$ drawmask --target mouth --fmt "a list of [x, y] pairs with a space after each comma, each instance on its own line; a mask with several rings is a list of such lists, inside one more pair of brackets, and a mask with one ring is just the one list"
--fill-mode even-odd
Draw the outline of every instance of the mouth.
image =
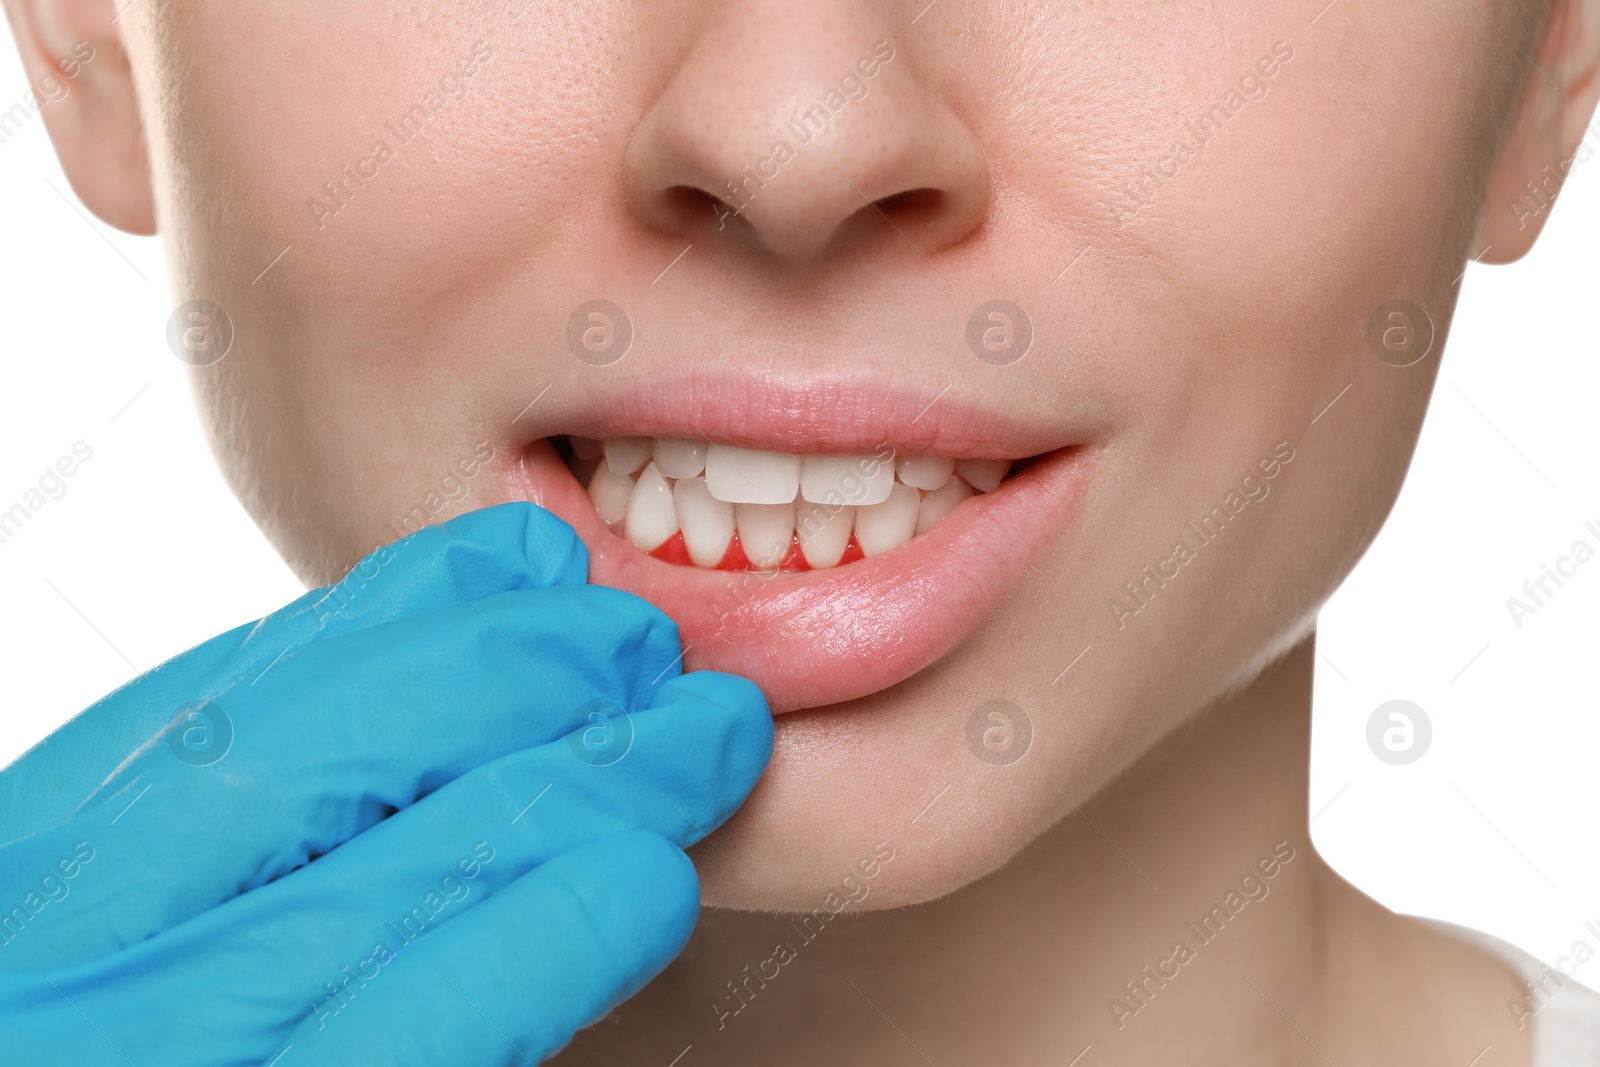
[[608, 528], [654, 558], [675, 564], [729, 571], [798, 572], [834, 568], [891, 550], [929, 531], [971, 496], [995, 490], [1023, 461], [896, 455], [888, 445], [873, 454], [847, 457], [770, 452], [681, 438], [620, 437], [603, 440], [564, 436], [552, 442]]
[[569, 522], [590, 550], [590, 581], [632, 592], [656, 605], [679, 625], [686, 669], [718, 669], [746, 675], [762, 687], [775, 714], [839, 703], [882, 691], [928, 668], [972, 633], [1073, 518], [1086, 476], [1088, 449], [1045, 428], [1010, 424], [1001, 416], [952, 403], [930, 418], [926, 398], [883, 391], [869, 397], [812, 383], [792, 391], [764, 382], [748, 404], [728, 402], [743, 390], [661, 386], [563, 414], [558, 432], [520, 444], [519, 484], [507, 487]]

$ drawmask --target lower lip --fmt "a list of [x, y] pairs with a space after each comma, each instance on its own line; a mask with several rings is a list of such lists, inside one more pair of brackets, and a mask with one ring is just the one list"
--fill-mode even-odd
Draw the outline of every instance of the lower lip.
[[677, 623], [684, 646], [684, 669], [713, 669], [743, 675], [761, 686], [775, 714], [847, 701], [882, 691], [918, 673], [955, 648], [992, 612], [1021, 574], [1075, 516], [1087, 480], [1088, 452], [1080, 448], [1061, 449], [1034, 462], [991, 492], [971, 497], [934, 528], [895, 549], [841, 567], [801, 573], [727, 572], [666, 563], [650, 556], [605, 526], [574, 476], [547, 441], [539, 441], [523, 454], [521, 494], [571, 524], [590, 550], [590, 581], [628, 591], [651, 602]]

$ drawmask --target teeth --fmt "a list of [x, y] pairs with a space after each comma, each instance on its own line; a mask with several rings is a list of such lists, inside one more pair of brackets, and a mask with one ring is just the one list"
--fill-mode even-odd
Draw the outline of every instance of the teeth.
[[803, 555], [810, 568], [819, 569], [836, 566], [847, 546], [853, 528], [856, 507], [848, 505], [836, 508], [824, 505], [809, 505], [802, 503], [798, 506], [796, 527]]
[[948, 482], [954, 470], [955, 463], [953, 459], [942, 457], [922, 457], [912, 456], [899, 459], [896, 466], [898, 479], [903, 483], [918, 489], [930, 491], [938, 490]]
[[892, 487], [888, 498], [880, 503], [858, 508], [855, 520], [855, 534], [864, 554], [869, 557], [898, 546], [910, 540], [914, 533], [920, 506], [920, 495], [917, 490], [897, 482]]
[[698, 476], [705, 470], [708, 442], [676, 438], [657, 438], [654, 444], [654, 460], [661, 473], [670, 478], [690, 478]]
[[[689, 563], [713, 569], [724, 561], [736, 531], [744, 555], [752, 568], [766, 570], [782, 565], [796, 539], [805, 565], [817, 570], [838, 566], [854, 539], [863, 555], [876, 556], [932, 529], [970, 496], [996, 489], [1010, 469], [1011, 460], [955, 460], [948, 457], [804, 456], [709, 444], [696, 439], [627, 437], [600, 440], [572, 437], [570, 465], [577, 477], [588, 482], [588, 495], [601, 519], [646, 552], [655, 552], [681, 532]], [[664, 559], [684, 559], [669, 545]]]
[[689, 556], [694, 564], [701, 567], [714, 568], [720, 563], [726, 553], [735, 529], [735, 510], [733, 505], [716, 499], [710, 493], [703, 478], [694, 477], [677, 481], [674, 493], [674, 500]]
[[652, 456], [652, 444], [649, 438], [639, 437], [623, 437], [606, 440], [603, 447], [606, 464], [614, 473], [621, 475], [630, 475], [636, 473]]
[[673, 489], [651, 462], [639, 476], [627, 505], [625, 528], [628, 538], [637, 546], [646, 551], [652, 550], [668, 540], [680, 530], [679, 521], [673, 498]]
[[801, 480], [801, 494], [804, 500], [815, 503], [870, 505], [880, 503], [887, 499], [894, 480], [894, 464], [871, 456], [844, 457], [810, 456], [805, 458]]
[[628, 504], [634, 488], [634, 480], [629, 476], [616, 474], [603, 462], [595, 470], [588, 490], [590, 499], [603, 521], [610, 525], [622, 522], [626, 515]]
[[708, 450], [705, 475], [708, 488], [713, 496], [724, 501], [737, 504], [788, 504], [795, 499], [799, 484], [801, 456], [752, 450], [727, 446], [718, 446]]
[[788, 551], [795, 528], [795, 505], [792, 501], [787, 503], [775, 504], [739, 503], [734, 508], [737, 527], [743, 551], [751, 564], [758, 569], [766, 570], [777, 566]]
[[962, 501], [972, 495], [972, 490], [962, 479], [952, 477], [936, 490], [929, 492], [925, 492], [922, 496], [915, 526], [914, 534], [919, 536], [935, 525], [944, 518]]
[[1003, 479], [1010, 466], [1010, 460], [967, 459], [957, 461], [955, 465], [956, 472], [974, 488], [982, 492], [992, 492]]

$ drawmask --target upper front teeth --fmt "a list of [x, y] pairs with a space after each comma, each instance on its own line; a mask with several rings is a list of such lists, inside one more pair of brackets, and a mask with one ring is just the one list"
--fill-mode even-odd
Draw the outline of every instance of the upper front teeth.
[[706, 481], [711, 494], [721, 500], [736, 504], [770, 504], [789, 503], [794, 500], [799, 486], [802, 462], [800, 456], [723, 446], [709, 448], [706, 463]]
[[621, 437], [604, 441], [570, 438], [577, 468], [589, 481], [589, 495], [602, 519], [646, 552], [660, 548], [681, 531], [689, 560], [700, 567], [715, 567], [725, 559], [735, 533], [750, 565], [766, 570], [801, 556], [811, 569], [837, 566], [853, 538], [865, 556], [877, 555], [928, 530], [973, 493], [993, 491], [1008, 472], [1011, 460], [964, 460], [927, 456], [800, 456], [676, 438]]
[[842, 457], [814, 456], [804, 458], [800, 486], [803, 500], [814, 503], [837, 503], [842, 499], [861, 506], [879, 504], [888, 499], [895, 480], [894, 465], [871, 456]]

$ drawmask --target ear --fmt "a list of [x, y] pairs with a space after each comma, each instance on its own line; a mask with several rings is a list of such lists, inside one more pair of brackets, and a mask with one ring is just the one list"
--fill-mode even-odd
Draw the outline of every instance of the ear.
[[148, 152], [127, 56], [123, 48], [114, 0], [3, 0], [32, 91], [20, 106], [40, 113], [69, 183], [82, 202], [107, 224], [136, 235], [156, 232]]
[[1480, 219], [1476, 248], [1483, 263], [1510, 263], [1530, 250], [1548, 219], [1556, 197], [1573, 167], [1600, 152], [1600, 126], [1590, 127], [1600, 92], [1600, 0], [1552, 0], [1513, 121], [1504, 136]]

